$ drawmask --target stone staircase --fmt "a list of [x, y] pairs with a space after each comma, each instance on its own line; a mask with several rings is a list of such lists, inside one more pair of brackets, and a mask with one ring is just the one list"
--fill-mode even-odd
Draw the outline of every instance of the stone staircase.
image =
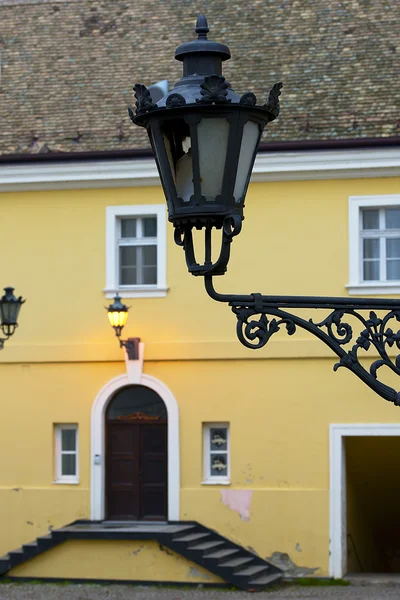
[[4, 575], [14, 567], [68, 540], [153, 540], [197, 564], [202, 566], [231, 585], [246, 591], [260, 591], [273, 584], [277, 584], [282, 579], [282, 571], [239, 545], [232, 542], [215, 531], [196, 522], [179, 522], [164, 524], [121, 523], [77, 521], [62, 528], [54, 530], [47, 535], [39, 537], [34, 541], [24, 545], [19, 549], [10, 552], [0, 559], [0, 575]]

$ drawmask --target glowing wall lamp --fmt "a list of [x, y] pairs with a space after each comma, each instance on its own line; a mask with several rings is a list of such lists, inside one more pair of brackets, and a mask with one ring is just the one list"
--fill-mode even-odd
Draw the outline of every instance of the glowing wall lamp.
[[3, 333], [7, 337], [3, 338], [0, 338], [0, 349], [2, 349], [6, 340], [13, 335], [18, 325], [17, 320], [21, 306], [25, 301], [21, 297], [17, 298], [14, 294], [14, 288], [9, 287], [4, 288], [5, 294], [0, 299], [0, 327]]
[[119, 295], [117, 294], [114, 299], [113, 304], [112, 302], [107, 309], [109, 321], [115, 332], [119, 340], [120, 346], [126, 349], [129, 360], [137, 360], [139, 357], [139, 348], [140, 338], [129, 338], [125, 340], [121, 339], [122, 330], [126, 324], [129, 315], [128, 314], [129, 307], [122, 303]]

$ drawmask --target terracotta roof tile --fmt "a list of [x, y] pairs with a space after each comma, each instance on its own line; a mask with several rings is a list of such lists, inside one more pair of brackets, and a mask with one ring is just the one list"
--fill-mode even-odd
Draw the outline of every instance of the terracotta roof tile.
[[198, 12], [205, 11], [211, 28], [209, 38], [226, 43], [231, 49], [233, 58], [224, 65], [224, 74], [236, 92], [254, 91], [261, 101], [275, 82], [282, 80], [281, 115], [268, 129], [264, 141], [292, 141], [349, 138], [376, 138], [400, 136], [400, 94], [399, 55], [400, 5], [393, 0], [287, 0], [219, 0], [194, 2], [190, 0], [148, 0], [144, 3], [119, 0], [0, 0], [0, 46], [1, 68], [0, 99], [0, 155], [43, 152], [109, 151], [148, 147], [147, 139], [142, 130], [131, 125], [125, 108], [134, 102], [131, 89], [134, 82], [149, 84], [167, 78], [171, 87], [181, 75], [181, 64], [173, 59], [174, 50], [181, 42], [193, 39], [193, 29]]

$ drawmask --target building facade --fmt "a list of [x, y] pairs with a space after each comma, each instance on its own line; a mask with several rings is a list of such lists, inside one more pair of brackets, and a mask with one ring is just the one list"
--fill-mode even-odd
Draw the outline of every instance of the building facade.
[[[400, 439], [398, 408], [379, 397], [347, 370], [332, 371], [337, 359], [325, 345], [301, 330], [290, 336], [283, 326], [261, 351], [246, 349], [236, 338], [236, 319], [227, 306], [212, 301], [205, 293], [202, 279], [188, 276], [181, 248], [175, 245], [155, 164], [144, 131], [130, 123], [126, 106], [132, 104], [132, 83], [140, 81], [164, 94], [181, 75], [181, 66], [171, 58], [177, 45], [190, 39], [197, 14], [204, 10], [210, 25], [210, 38], [228, 44], [233, 54], [223, 73], [237, 92], [254, 91], [260, 105], [275, 82], [283, 81], [281, 115], [262, 136], [247, 197], [242, 234], [233, 241], [228, 274], [214, 279], [218, 291], [262, 294], [397, 298], [400, 291], [400, 164], [398, 47], [399, 12], [396, 2], [304, 3], [288, 0], [276, 5], [223, 0], [199, 3], [154, 1], [147, 6], [115, 0], [2, 0], [0, 10], [0, 213], [2, 256], [0, 284], [14, 286], [27, 300], [20, 314], [20, 327], [0, 353], [1, 436], [0, 505], [0, 577], [224, 584], [255, 590], [286, 576], [342, 577], [349, 572], [399, 572], [400, 563], [397, 474]], [[121, 338], [140, 337], [139, 357], [129, 360], [110, 327], [105, 309], [117, 293], [131, 310]], [[393, 362], [399, 345], [395, 314], [388, 346]], [[310, 309], [300, 316], [323, 320], [328, 314]], [[398, 390], [398, 377], [387, 368], [386, 381]], [[377, 359], [370, 348], [365, 365]], [[350, 318], [354, 332], [361, 325]]]
[[[3, 264], [2, 279], [15, 285], [28, 298], [20, 317], [20, 327], [0, 355], [0, 369], [4, 417], [1, 438], [3, 462], [0, 498], [3, 521], [0, 541], [2, 554], [76, 521], [197, 522], [294, 575], [342, 576], [348, 571], [379, 569], [371, 535], [381, 540], [391, 532], [380, 522], [374, 523], [362, 497], [379, 475], [389, 450], [373, 444], [363, 452], [359, 443], [392, 436], [392, 452], [400, 441], [397, 408], [381, 399], [352, 374], [342, 369], [334, 375], [335, 356], [322, 343], [301, 331], [289, 337], [283, 328], [260, 352], [247, 349], [237, 341], [235, 318], [227, 307], [213, 302], [205, 293], [201, 279], [188, 276], [181, 249], [174, 244], [154, 163], [150, 160], [20, 164], [1, 168], [1, 216], [4, 247], [12, 250], [8, 261]], [[397, 252], [400, 205], [400, 156], [396, 148], [258, 155], [248, 195], [243, 232], [234, 242], [227, 276], [215, 280], [220, 291], [315, 295], [398, 295]], [[86, 540], [71, 540], [9, 570], [7, 576], [168, 581], [215, 583], [225, 580], [148, 540]], [[141, 338], [139, 360], [127, 360], [110, 327], [104, 307], [118, 291], [131, 310], [123, 336]], [[363, 240], [373, 230], [376, 239], [391, 239], [386, 256], [374, 255]], [[382, 465], [359, 476], [364, 461], [382, 455]], [[387, 489], [387, 513], [396, 505], [390, 485]], [[347, 436], [354, 441], [345, 461]], [[94, 555], [90, 563], [81, 559], [87, 550]], [[392, 539], [391, 568], [396, 560]]]

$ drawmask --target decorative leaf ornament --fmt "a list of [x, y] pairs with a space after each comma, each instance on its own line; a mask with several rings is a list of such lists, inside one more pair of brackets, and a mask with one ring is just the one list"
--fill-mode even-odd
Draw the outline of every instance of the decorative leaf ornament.
[[142, 84], [135, 84], [133, 88], [135, 92], [136, 104], [136, 116], [143, 113], [148, 112], [157, 108], [157, 105], [153, 103], [149, 90]]
[[166, 103], [166, 107], [169, 108], [175, 108], [183, 106], [187, 103], [185, 99], [181, 94], [177, 93], [173, 93], [167, 98]]
[[215, 75], [206, 76], [203, 83], [200, 84], [202, 98], [195, 101], [198, 103], [204, 103], [208, 104], [219, 103], [230, 103], [231, 99], [227, 99], [228, 89], [230, 85], [223, 76]]
[[241, 96], [239, 103], [246, 106], [255, 106], [257, 101], [255, 94], [251, 92], [247, 92]]
[[279, 97], [281, 94], [280, 90], [283, 86], [282, 82], [274, 84], [269, 94], [268, 100], [264, 107], [267, 110], [273, 114], [276, 119], [279, 114], [280, 110]]

